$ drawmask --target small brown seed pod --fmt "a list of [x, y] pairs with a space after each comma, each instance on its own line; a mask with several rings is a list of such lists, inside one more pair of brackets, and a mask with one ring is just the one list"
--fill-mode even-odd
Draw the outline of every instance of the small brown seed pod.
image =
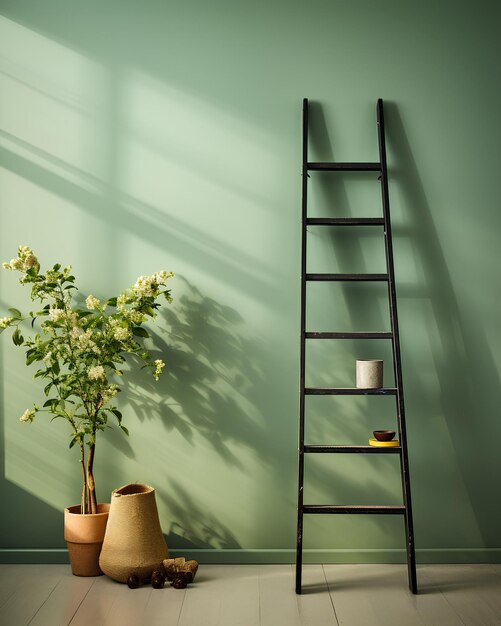
[[178, 572], [175, 576], [173, 581], [171, 584], [171, 586], [177, 589], [182, 589], [186, 588], [190, 581], [191, 576], [188, 573], [184, 572]]
[[156, 589], [160, 589], [164, 587], [165, 581], [165, 574], [159, 570], [156, 570], [152, 572], [151, 581], [152, 587]]
[[135, 574], [131, 574], [127, 579], [127, 584], [130, 589], [134, 589], [139, 588], [140, 584], [140, 582], [139, 577]]

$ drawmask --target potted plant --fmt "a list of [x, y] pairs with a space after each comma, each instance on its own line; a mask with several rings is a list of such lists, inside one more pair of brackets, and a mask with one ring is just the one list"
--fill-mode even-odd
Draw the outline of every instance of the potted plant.
[[[34, 376], [45, 382], [44, 393], [47, 398], [41, 406], [35, 404], [23, 413], [19, 420], [26, 423], [32, 422], [37, 414], [46, 413], [65, 422], [70, 439], [69, 447], [79, 449], [79, 461], [83, 478], [80, 503], [65, 509], [65, 537], [68, 543], [73, 573], [77, 575], [96, 575], [101, 573], [98, 562], [109, 506], [97, 503], [94, 470], [97, 434], [109, 427], [109, 421], [113, 419], [127, 436], [129, 431], [122, 423], [122, 414], [112, 402], [121, 389], [117, 381], [125, 375], [122, 368], [128, 354], [134, 356], [144, 368], [151, 368], [156, 381], [165, 365], [161, 359], [154, 360], [141, 342], [150, 336], [142, 324], [154, 317], [160, 305], [157, 301], [161, 295], [170, 303], [172, 299], [165, 282], [173, 276], [172, 272], [162, 271], [149, 276], [140, 276], [134, 285], [118, 296], [102, 301], [91, 294], [85, 300], [85, 306], [75, 303], [77, 290], [70, 266], [62, 268], [59, 263], [42, 273], [38, 259], [28, 246], [19, 246], [17, 258], [2, 264], [5, 269], [21, 272], [20, 283], [31, 285], [31, 301], [40, 302], [40, 309], [25, 316], [15, 308], [8, 309], [11, 315], [0, 319], [0, 333], [7, 328], [14, 328], [12, 336], [14, 344], [26, 348], [26, 365], [36, 364], [38, 368]], [[27, 337], [21, 326], [25, 320], [30, 320], [33, 334]]]

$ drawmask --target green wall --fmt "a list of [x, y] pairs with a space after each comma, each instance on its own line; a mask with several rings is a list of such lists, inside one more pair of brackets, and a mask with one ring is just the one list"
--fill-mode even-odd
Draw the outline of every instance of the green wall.
[[[375, 102], [385, 98], [390, 183], [416, 537], [419, 561], [496, 561], [501, 553], [499, 355], [500, 168], [499, 5], [494, 2], [412, 2], [397, 0], [343, 2], [339, 0], [224, 2], [1, 0], [0, 5], [0, 260], [12, 258], [19, 243], [31, 245], [44, 263], [72, 263], [81, 291], [103, 297], [120, 292], [138, 276], [164, 268], [175, 271], [172, 306], [165, 307], [151, 347], [168, 363], [162, 382], [134, 376], [120, 400], [131, 439], [111, 431], [99, 444], [96, 470], [100, 499], [106, 500], [113, 488], [135, 480], [155, 485], [162, 525], [172, 548], [204, 560], [241, 562], [294, 560], [295, 518], [300, 243], [301, 99], [311, 98], [312, 160], [377, 160]], [[63, 560], [61, 509], [79, 499], [79, 473], [76, 452], [67, 450], [67, 435], [61, 423], [20, 424], [18, 416], [43, 393], [5, 332], [0, 339], [2, 504], [0, 531], [3, 560]], [[348, 457], [307, 460], [306, 501], [318, 503], [398, 503], [401, 497], [397, 459]], [[399, 561], [403, 558], [404, 535], [400, 518], [307, 518], [304, 537], [309, 560]], [[308, 442], [364, 443], [373, 429], [394, 425], [394, 404], [390, 398], [308, 398]], [[385, 330], [388, 316], [384, 290], [312, 285], [307, 327], [314, 330]], [[338, 235], [317, 230], [308, 235], [310, 271], [378, 271], [383, 260], [381, 242], [372, 231]], [[309, 179], [312, 215], [376, 215], [381, 205], [375, 176], [317, 174]], [[392, 383], [388, 355], [381, 343], [344, 341], [312, 346], [308, 354], [308, 382], [352, 386], [355, 357], [386, 358], [386, 383]], [[13, 305], [26, 310], [30, 301], [12, 273], [0, 272], [1, 310]]]

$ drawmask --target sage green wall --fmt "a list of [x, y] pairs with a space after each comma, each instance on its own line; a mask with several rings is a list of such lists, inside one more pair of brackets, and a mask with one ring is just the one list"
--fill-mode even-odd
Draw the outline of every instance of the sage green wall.
[[[101, 500], [122, 483], [141, 481], [156, 486], [162, 525], [172, 547], [209, 561], [293, 560], [295, 517], [300, 241], [301, 99], [312, 98], [312, 160], [376, 160], [375, 101], [385, 98], [399, 305], [417, 547], [420, 561], [498, 560], [501, 548], [499, 371], [500, 125], [498, 2], [344, 1], [337, 0], [225, 2], [2, 0], [0, 4], [0, 248], [2, 261], [13, 257], [18, 243], [31, 245], [44, 263], [72, 263], [82, 292], [104, 297], [121, 291], [137, 277], [163, 268], [175, 271], [172, 306], [165, 307], [151, 347], [168, 363], [161, 383], [134, 375], [120, 399], [131, 439], [112, 431], [98, 444], [97, 475]], [[61, 508], [79, 500], [79, 467], [62, 423], [20, 424], [18, 416], [43, 394], [6, 332], [1, 338], [2, 504], [0, 531], [3, 560], [62, 559]], [[400, 518], [307, 518], [304, 543], [310, 560], [401, 560], [404, 542]], [[396, 458], [349, 458], [307, 461], [307, 502], [395, 503], [401, 498]], [[394, 404], [389, 398], [308, 399], [308, 441], [364, 443], [373, 429], [394, 424]], [[388, 315], [384, 290], [312, 285], [308, 326], [315, 330], [385, 329]], [[314, 231], [309, 235], [311, 271], [378, 271], [382, 261], [381, 241], [371, 232], [340, 236]], [[375, 176], [311, 176], [311, 209], [317, 215], [377, 215], [380, 191]], [[390, 384], [389, 355], [377, 341], [362, 345], [347, 341], [311, 346], [308, 382], [352, 386], [355, 357], [385, 357]], [[27, 295], [12, 273], [0, 273], [1, 306], [29, 307]]]

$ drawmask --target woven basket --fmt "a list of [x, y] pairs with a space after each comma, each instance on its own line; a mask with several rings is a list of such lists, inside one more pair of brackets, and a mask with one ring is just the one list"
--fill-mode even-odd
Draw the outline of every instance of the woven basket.
[[100, 557], [99, 564], [103, 572], [111, 578], [119, 582], [126, 583], [129, 576], [134, 573], [142, 580], [150, 579], [152, 571], [163, 566], [163, 560], [168, 558], [168, 549], [161, 530], [155, 498], [155, 491], [152, 487], [142, 484], [128, 484], [112, 492], [111, 503], [108, 522]]

